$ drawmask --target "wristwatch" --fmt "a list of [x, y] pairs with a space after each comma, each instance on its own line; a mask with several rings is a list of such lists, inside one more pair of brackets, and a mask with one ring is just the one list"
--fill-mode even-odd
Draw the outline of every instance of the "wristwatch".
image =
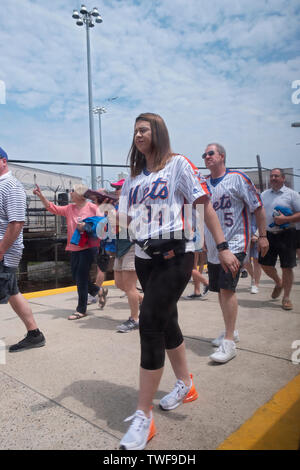
[[225, 241], [221, 243], [216, 246], [216, 247], [219, 252], [222, 251], [229, 249], [229, 246], [227, 241]]

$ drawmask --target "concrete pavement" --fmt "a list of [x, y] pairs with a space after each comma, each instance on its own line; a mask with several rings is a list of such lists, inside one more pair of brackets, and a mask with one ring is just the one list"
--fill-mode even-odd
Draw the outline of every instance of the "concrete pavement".
[[[77, 321], [68, 321], [67, 316], [73, 312], [76, 305], [76, 292], [68, 292], [29, 299], [40, 329], [44, 332], [47, 342], [45, 347], [12, 354], [2, 350], [0, 354], [0, 413], [1, 417], [0, 438], [0, 449], [93, 449], [108, 450], [117, 449], [121, 438], [129, 425], [122, 421], [134, 412], [138, 393], [139, 347], [138, 331], [125, 334], [116, 332], [116, 326], [129, 317], [127, 301], [115, 287], [109, 287], [108, 301], [103, 312], [94, 305], [88, 307], [89, 316]], [[176, 450], [215, 449], [300, 372], [300, 365], [291, 361], [300, 358], [300, 265], [295, 270], [295, 283], [292, 296], [294, 308], [291, 312], [282, 310], [280, 300], [271, 300], [272, 282], [263, 275], [259, 294], [254, 295], [249, 292], [249, 278], [240, 280], [238, 289], [239, 309], [238, 327], [240, 335], [237, 357], [227, 364], [219, 365], [212, 363], [208, 357], [213, 351], [210, 341], [224, 329], [216, 293], [210, 293], [205, 300], [179, 301], [179, 317], [186, 344], [188, 361], [199, 395], [198, 400], [169, 412], [163, 412], [157, 406], [160, 398], [173, 387], [175, 380], [168, 360], [160, 386], [154, 401], [154, 415], [158, 433], [147, 446], [147, 450]], [[6, 348], [21, 339], [25, 333], [23, 325], [8, 305], [0, 305], [0, 339]], [[190, 282], [184, 294], [192, 293], [193, 286]], [[297, 339], [299, 352], [292, 345]]]

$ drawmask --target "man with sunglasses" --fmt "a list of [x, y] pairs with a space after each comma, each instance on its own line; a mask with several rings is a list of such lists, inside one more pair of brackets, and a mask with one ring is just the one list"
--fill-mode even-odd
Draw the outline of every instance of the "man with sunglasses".
[[236, 347], [235, 342], [239, 341], [238, 332], [235, 328], [238, 310], [238, 304], [235, 292], [239, 277], [239, 271], [234, 279], [230, 271], [225, 272], [218, 260], [218, 252], [229, 248], [231, 252], [235, 254], [242, 266], [248, 247], [251, 235], [251, 213], [254, 213], [259, 233], [258, 248], [263, 257], [268, 251], [268, 241], [266, 237], [266, 221], [264, 208], [260, 196], [252, 182], [247, 175], [239, 171], [226, 169], [226, 151], [222, 145], [215, 143], [210, 143], [202, 156], [206, 166], [210, 171], [210, 175], [206, 177], [208, 186], [211, 192], [211, 201], [220, 221], [225, 236], [226, 242], [216, 246], [209, 231], [205, 226], [205, 238], [207, 249], [209, 284], [209, 290], [218, 292], [220, 305], [223, 315], [226, 330], [211, 343], [218, 348], [210, 357], [214, 362], [225, 363], [236, 356]]

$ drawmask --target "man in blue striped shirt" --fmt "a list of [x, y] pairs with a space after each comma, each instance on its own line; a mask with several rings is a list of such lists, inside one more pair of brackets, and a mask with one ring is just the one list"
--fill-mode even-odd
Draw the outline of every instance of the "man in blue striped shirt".
[[14, 310], [23, 322], [27, 330], [27, 334], [23, 340], [9, 348], [9, 352], [14, 352], [26, 349], [44, 346], [45, 340], [43, 333], [39, 330], [36, 323], [31, 309], [27, 301], [19, 291], [17, 281], [16, 271], [22, 255], [23, 247], [23, 227], [25, 220], [26, 196], [23, 186], [12, 174], [8, 167], [8, 157], [6, 152], [0, 146], [0, 304], [5, 304], [9, 303]]

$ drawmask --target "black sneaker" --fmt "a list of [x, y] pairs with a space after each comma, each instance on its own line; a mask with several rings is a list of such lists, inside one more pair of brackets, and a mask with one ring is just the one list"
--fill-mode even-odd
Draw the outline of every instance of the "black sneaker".
[[30, 335], [28, 332], [24, 339], [17, 343], [9, 347], [9, 352], [17, 352], [22, 350], [41, 347], [45, 345], [46, 341], [44, 336], [42, 332], [41, 332], [36, 336]]
[[204, 289], [202, 294], [202, 298], [206, 296], [208, 294], [209, 290], [209, 286], [207, 285], [208, 286], [204, 286]]
[[184, 301], [185, 300], [198, 300], [202, 298], [202, 294], [189, 294], [191, 295], [183, 296]]
[[243, 278], [247, 278], [248, 276], [248, 272], [246, 270], [242, 270], [241, 273], [240, 277]]

